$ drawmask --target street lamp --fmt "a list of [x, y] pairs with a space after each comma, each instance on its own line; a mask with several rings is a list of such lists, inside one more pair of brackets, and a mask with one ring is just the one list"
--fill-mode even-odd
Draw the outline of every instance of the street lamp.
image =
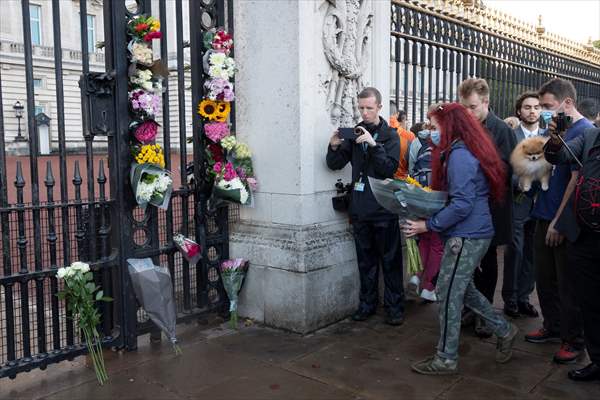
[[16, 119], [17, 117], [18, 123], [18, 129], [17, 136], [14, 141], [26, 141], [26, 140], [21, 134], [21, 126], [20, 122], [23, 115], [24, 106], [18, 101], [16, 101], [13, 106], [13, 107], [15, 114]]

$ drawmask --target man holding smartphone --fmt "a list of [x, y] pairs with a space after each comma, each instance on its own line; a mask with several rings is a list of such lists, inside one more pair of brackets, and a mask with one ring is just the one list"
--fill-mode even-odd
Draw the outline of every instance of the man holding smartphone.
[[376, 312], [378, 301], [378, 271], [381, 263], [385, 282], [384, 303], [387, 315], [385, 322], [391, 325], [401, 325], [403, 321], [404, 302], [402, 255], [399, 225], [397, 215], [390, 213], [378, 204], [373, 195], [368, 180], [369, 176], [379, 179], [392, 178], [397, 168], [400, 154], [400, 145], [398, 136], [379, 114], [382, 107], [382, 96], [376, 88], [367, 87], [358, 94], [358, 104], [362, 120], [354, 129], [355, 137], [344, 134], [346, 139], [342, 138], [339, 131], [335, 131], [329, 142], [326, 159], [328, 167], [333, 170], [343, 169], [349, 161], [352, 166], [352, 192], [349, 212], [355, 241], [361, 286], [359, 299], [361, 303], [352, 318], [356, 321], [364, 321]]

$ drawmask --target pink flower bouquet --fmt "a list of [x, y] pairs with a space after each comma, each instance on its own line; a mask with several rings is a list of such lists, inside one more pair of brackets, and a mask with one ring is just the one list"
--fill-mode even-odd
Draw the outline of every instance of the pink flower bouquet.
[[177, 234], [172, 238], [176, 246], [182, 254], [185, 259], [192, 265], [196, 264], [201, 258], [201, 252], [202, 250], [200, 245], [194, 241], [186, 237], [181, 234]]
[[136, 127], [134, 133], [135, 138], [142, 144], [148, 144], [153, 143], [157, 135], [158, 129], [159, 124], [151, 119], [147, 121], [143, 122]]

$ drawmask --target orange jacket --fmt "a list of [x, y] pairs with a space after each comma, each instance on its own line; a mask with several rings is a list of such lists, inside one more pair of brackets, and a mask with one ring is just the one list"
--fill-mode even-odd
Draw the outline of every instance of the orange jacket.
[[394, 174], [394, 178], [400, 179], [405, 178], [408, 174], [408, 152], [411, 142], [415, 139], [415, 135], [411, 132], [401, 127], [396, 117], [390, 117], [389, 126], [396, 129], [400, 140], [400, 159], [398, 168]]

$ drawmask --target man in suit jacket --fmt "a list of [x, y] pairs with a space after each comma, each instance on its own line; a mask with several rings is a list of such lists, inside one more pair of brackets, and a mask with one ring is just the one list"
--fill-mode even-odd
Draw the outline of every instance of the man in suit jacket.
[[[514, 234], [512, 240], [508, 245], [504, 254], [504, 263], [502, 295], [504, 302], [504, 314], [513, 317], [525, 316], [530, 317], [538, 317], [538, 312], [530, 302], [529, 298], [535, 287], [535, 277], [533, 261], [533, 235], [535, 228], [535, 222], [530, 216], [534, 202], [532, 193], [521, 192], [518, 187], [518, 179], [513, 176], [513, 222]], [[515, 104], [515, 113], [520, 121], [520, 125], [514, 130], [517, 143], [525, 139], [538, 135], [542, 135], [546, 132], [539, 127], [539, 120], [541, 108], [537, 92], [528, 91], [520, 95]]]
[[[497, 254], [497, 246], [512, 243], [513, 228], [512, 207], [513, 206], [511, 185], [512, 175], [512, 170], [509, 162], [511, 154], [516, 145], [515, 132], [489, 109], [489, 98], [490, 90], [487, 82], [483, 79], [469, 78], [460, 84], [458, 90], [460, 101], [468, 110], [475, 117], [480, 121], [492, 138], [507, 169], [506, 195], [503, 204], [490, 204], [490, 208], [494, 227], [495, 235], [488, 251], [481, 262], [480, 268], [476, 270], [474, 277], [475, 287], [492, 303], [496, 286], [498, 273]], [[475, 333], [481, 337], [489, 337], [493, 334], [481, 318], [475, 318]]]

